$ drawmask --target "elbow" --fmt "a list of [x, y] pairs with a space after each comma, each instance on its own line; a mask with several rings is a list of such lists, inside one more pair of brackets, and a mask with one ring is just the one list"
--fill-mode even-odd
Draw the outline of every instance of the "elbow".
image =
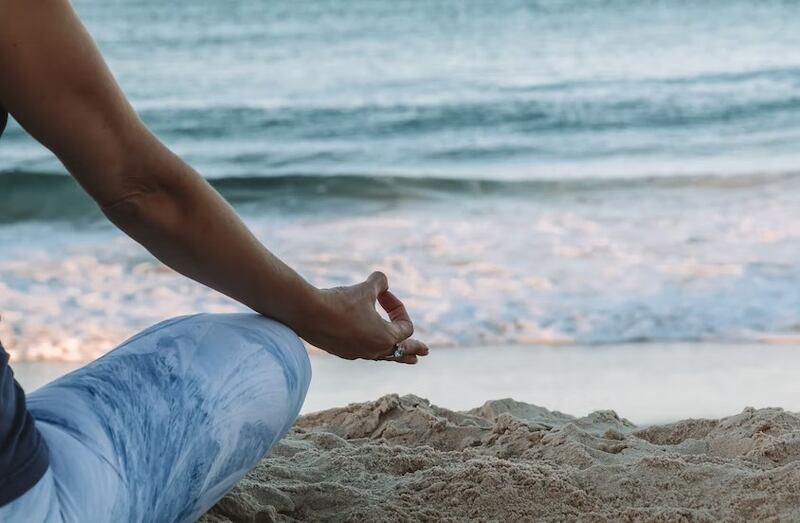
[[99, 208], [108, 219], [121, 228], [149, 220], [157, 201], [163, 200], [164, 187], [156, 178], [142, 176], [142, 168], [134, 159], [119, 162], [116, 169], [106, 173], [106, 179], [110, 181], [103, 187], [104, 191], [99, 194], [93, 195]]
[[104, 148], [108, 151], [105, 160], [101, 162], [94, 162], [92, 166], [77, 166], [70, 170], [94, 199], [101, 211], [111, 218], [117, 216], [133, 218], [142, 214], [143, 206], [149, 205], [150, 201], [159, 199], [159, 194], [164, 193], [169, 185], [167, 176], [162, 175], [166, 170], [160, 157], [159, 144], [145, 129], [141, 129], [121, 131], [113, 134]]
[[153, 195], [152, 191], [143, 192], [141, 191], [132, 191], [119, 197], [102, 200], [98, 199], [97, 202], [100, 209], [107, 218], [113, 223], [119, 227], [124, 229], [139, 222], [145, 221], [148, 214], [149, 203], [146, 201]]
[[184, 221], [182, 207], [171, 195], [170, 192], [159, 186], [155, 186], [144, 189], [133, 190], [115, 200], [104, 203], [99, 202], [100, 209], [103, 213], [112, 223], [135, 239], [140, 240], [155, 233], [160, 236], [167, 235], [177, 232]]
[[163, 260], [167, 253], [172, 252], [176, 245], [180, 243], [185, 222], [180, 206], [169, 197], [167, 192], [158, 189], [153, 191], [131, 193], [115, 201], [100, 206], [103, 213], [114, 225], [156, 257]]
[[180, 235], [184, 231], [191, 220], [192, 212], [191, 198], [187, 198], [185, 194], [166, 184], [154, 184], [132, 189], [119, 198], [103, 203], [99, 202], [100, 209], [109, 221], [140, 242], [151, 237], [166, 237], [173, 238]]
[[160, 234], [179, 234], [197, 213], [198, 205], [196, 193], [198, 189], [197, 177], [174, 155], [148, 134], [148, 139], [139, 144], [131, 144], [117, 170], [109, 177], [114, 181], [106, 187], [114, 189], [96, 200], [101, 210], [110, 221], [133, 236], [138, 231]]
[[135, 158], [128, 154], [128, 160], [121, 163], [120, 168], [108, 176], [114, 181], [106, 187], [111, 190], [102, 195], [98, 195], [95, 199], [101, 211], [114, 224], [127, 232], [144, 227], [168, 228], [180, 219], [181, 202], [171, 176], [159, 174], [169, 171], [158, 165], [146, 161], [147, 155]]

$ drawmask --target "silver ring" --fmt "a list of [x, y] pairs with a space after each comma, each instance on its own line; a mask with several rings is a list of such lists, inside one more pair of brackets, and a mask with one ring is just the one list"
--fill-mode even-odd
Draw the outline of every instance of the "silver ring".
[[393, 346], [393, 351], [391, 357], [398, 359], [402, 358], [405, 354], [405, 352], [404, 348], [397, 343], [396, 342]]

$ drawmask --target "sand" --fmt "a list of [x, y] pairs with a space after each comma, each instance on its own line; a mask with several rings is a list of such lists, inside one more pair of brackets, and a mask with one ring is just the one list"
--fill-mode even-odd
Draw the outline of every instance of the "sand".
[[717, 420], [687, 420], [665, 425], [640, 428], [611, 411], [599, 411], [580, 418], [508, 399], [487, 402], [482, 406], [462, 413], [439, 408], [416, 396], [386, 395], [378, 400], [301, 416], [290, 433], [241, 483], [200, 520], [204, 522], [281, 521], [651, 521], [800, 521], [800, 416], [777, 408], [759, 409], [746, 408], [739, 414]]

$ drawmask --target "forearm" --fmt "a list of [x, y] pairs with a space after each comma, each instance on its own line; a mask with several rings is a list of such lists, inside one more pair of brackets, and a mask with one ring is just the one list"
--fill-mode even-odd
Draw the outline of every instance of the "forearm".
[[132, 181], [127, 192], [115, 201], [99, 203], [110, 220], [164, 263], [180, 273], [221, 292], [262, 314], [276, 319], [299, 331], [303, 330], [303, 318], [315, 313], [317, 290], [263, 246], [251, 233], [224, 199], [199, 175], [185, 163], [171, 153], [148, 133], [141, 145], [133, 145], [122, 176]]
[[[385, 359], [395, 344], [403, 341], [406, 354], [395, 361], [415, 364], [418, 355], [428, 354], [424, 344], [408, 338], [414, 330], [404, 306], [389, 290], [386, 276], [375, 271], [366, 281], [345, 288], [317, 290], [260, 244], [216, 191], [153, 136], [138, 118], [67, 0], [28, 1], [22, 0], [0, 0], [0, 102], [30, 134], [55, 153], [86, 191], [97, 201], [109, 219], [171, 268], [291, 327], [296, 333], [317, 347], [346, 358]], [[376, 299], [387, 312], [391, 321], [384, 320], [375, 310]]]

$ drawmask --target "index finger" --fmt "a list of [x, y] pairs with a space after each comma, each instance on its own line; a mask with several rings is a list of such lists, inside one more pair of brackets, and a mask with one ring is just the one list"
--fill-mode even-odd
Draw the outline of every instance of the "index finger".
[[381, 306], [387, 313], [394, 331], [395, 337], [398, 342], [409, 338], [413, 333], [413, 324], [407, 311], [403, 303], [388, 289], [379, 294], [377, 299]]

